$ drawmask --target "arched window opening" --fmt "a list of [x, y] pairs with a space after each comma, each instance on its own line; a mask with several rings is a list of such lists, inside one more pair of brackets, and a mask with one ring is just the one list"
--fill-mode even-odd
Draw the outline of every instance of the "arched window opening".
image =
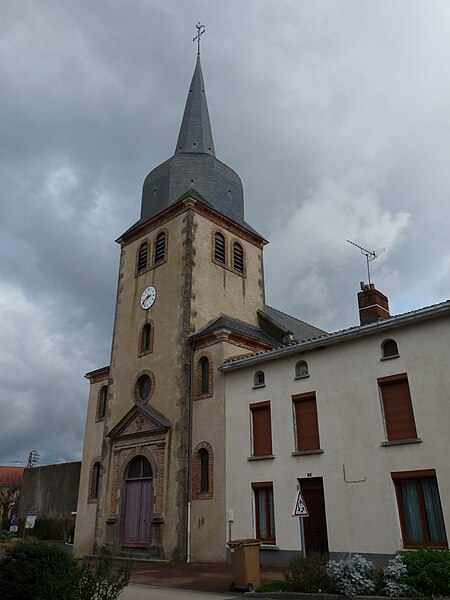
[[200, 493], [204, 494], [209, 492], [209, 454], [206, 448], [201, 448], [199, 451], [200, 473]]
[[200, 394], [208, 394], [209, 392], [210, 381], [209, 368], [210, 366], [208, 358], [204, 356], [200, 359], [199, 363], [200, 375]]
[[144, 479], [148, 479], [153, 477], [152, 469], [150, 463], [146, 457], [142, 456], [138, 456], [133, 458], [129, 465], [127, 474], [126, 479], [129, 480]]
[[148, 261], [148, 246], [147, 242], [143, 242], [140, 246], [139, 248], [138, 257], [138, 263], [137, 267], [138, 273], [142, 273], [143, 272], [147, 269]]
[[166, 257], [166, 235], [163, 231], [156, 237], [155, 250], [155, 254], [154, 261], [155, 265], [159, 264], [165, 261]]
[[108, 386], [104, 385], [100, 390], [98, 400], [98, 404], [97, 417], [99, 420], [104, 418], [106, 413], [107, 400], [108, 396]]
[[143, 327], [141, 333], [141, 340], [140, 349], [141, 353], [146, 353], [151, 352], [152, 348], [152, 326], [150, 323], [146, 323]]
[[95, 462], [92, 468], [92, 470], [91, 491], [90, 495], [91, 499], [98, 499], [99, 494], [100, 474], [100, 462]]
[[215, 233], [215, 239], [214, 256], [216, 261], [225, 264], [225, 256], [226, 258], [225, 249], [225, 239], [223, 235], [219, 233]]
[[310, 376], [309, 375], [309, 370], [307, 362], [303, 360], [301, 360], [296, 363], [295, 370], [295, 376], [299, 378], [306, 377]]
[[385, 358], [396, 357], [399, 355], [398, 348], [396, 341], [392, 339], [386, 339], [382, 344], [382, 358]]
[[244, 254], [242, 246], [236, 241], [233, 245], [233, 266], [234, 270], [240, 273], [244, 273]]
[[263, 371], [259, 371], [255, 373], [254, 378], [254, 387], [260, 387], [265, 385], [265, 375]]

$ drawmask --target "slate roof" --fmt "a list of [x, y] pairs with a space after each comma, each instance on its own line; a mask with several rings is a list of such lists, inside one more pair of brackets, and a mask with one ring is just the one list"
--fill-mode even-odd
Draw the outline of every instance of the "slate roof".
[[308, 339], [326, 334], [327, 332], [279, 310], [267, 305], [265, 305], [261, 312], [277, 323], [283, 328], [292, 333], [293, 337], [293, 341], [299, 342]]
[[20, 467], [0, 466], [0, 487], [7, 486], [12, 486], [16, 487], [20, 486], [23, 478], [24, 467]]
[[241, 179], [235, 171], [216, 158], [200, 60], [197, 55], [197, 61], [189, 90], [176, 148], [174, 155], [151, 171], [144, 181], [139, 225], [152, 218], [173, 204], [190, 189], [194, 189], [216, 210], [227, 217], [247, 228], [244, 219], [244, 208], [243, 189]]
[[263, 332], [259, 327], [223, 314], [220, 315], [220, 316], [212, 321], [207, 325], [194, 334], [190, 336], [191, 340], [221, 328], [227, 329], [233, 332], [239, 333], [253, 339], [277, 347], [281, 346], [278, 342]]

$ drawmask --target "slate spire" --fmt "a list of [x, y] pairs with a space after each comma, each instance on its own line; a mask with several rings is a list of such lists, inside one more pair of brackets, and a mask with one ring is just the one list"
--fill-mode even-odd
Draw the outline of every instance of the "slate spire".
[[200, 59], [200, 55], [197, 55], [197, 60], [188, 95], [176, 147], [175, 154], [182, 153], [205, 153], [215, 156], [214, 146], [210, 121], [209, 116], [204, 83]]

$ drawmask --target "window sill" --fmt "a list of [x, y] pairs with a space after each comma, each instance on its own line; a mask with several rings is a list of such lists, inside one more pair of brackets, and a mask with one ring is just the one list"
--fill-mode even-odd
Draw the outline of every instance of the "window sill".
[[279, 551], [279, 547], [275, 542], [272, 544], [269, 542], [262, 542], [259, 548], [260, 550], [265, 551]]
[[296, 380], [309, 378], [311, 376], [308, 374], [304, 375], [301, 375], [295, 376], [294, 380], [295, 379]]
[[401, 356], [398, 354], [395, 355], [382, 357], [379, 359], [382, 361], [384, 361], [392, 359], [398, 358]]
[[387, 447], [390, 446], [402, 445], [413, 444], [421, 443], [423, 439], [419, 438], [413, 438], [409, 439], [399, 440], [386, 441], [381, 443], [381, 446]]
[[295, 451], [290, 454], [293, 456], [302, 456], [309, 455], [320, 454], [324, 453], [324, 450], [322, 449], [313, 449], [311, 450]]
[[264, 388], [266, 384], [264, 383], [262, 384], [253, 385], [252, 389]]
[[251, 461], [268, 460], [273, 459], [276, 457], [273, 455], [264, 455], [262, 456], [254, 456], [248, 457], [247, 461]]

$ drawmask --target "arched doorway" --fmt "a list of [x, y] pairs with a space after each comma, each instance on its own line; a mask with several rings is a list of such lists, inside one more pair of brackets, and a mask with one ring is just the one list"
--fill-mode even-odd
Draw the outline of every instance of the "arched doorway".
[[152, 479], [153, 475], [151, 466], [148, 460], [143, 456], [137, 456], [130, 463], [126, 472], [125, 481], [125, 496], [124, 517], [123, 540], [123, 547], [129, 547], [136, 548], [149, 547], [151, 543], [151, 525], [153, 509], [153, 483]]

